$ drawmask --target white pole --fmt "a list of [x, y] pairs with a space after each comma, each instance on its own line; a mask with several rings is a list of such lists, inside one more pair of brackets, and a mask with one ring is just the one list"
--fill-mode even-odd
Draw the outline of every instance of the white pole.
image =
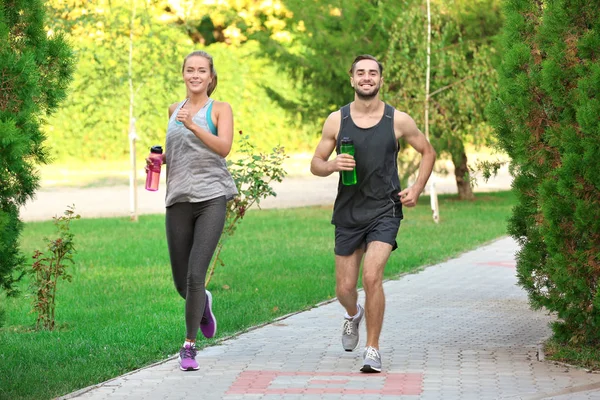
[[[429, 141], [429, 110], [430, 88], [430, 68], [431, 46], [431, 23], [430, 0], [427, 0], [427, 23], [428, 21], [427, 30], [427, 61], [425, 97], [425, 134], [428, 141]], [[428, 181], [430, 200], [434, 223], [439, 223], [439, 211], [437, 195], [435, 184], [435, 176], [433, 171]]]
[[135, 0], [132, 0], [132, 8], [130, 32], [129, 63], [129, 68], [128, 72], [129, 76], [130, 101], [129, 116], [129, 133], [128, 137], [129, 141], [130, 163], [130, 177], [129, 181], [130, 203], [130, 220], [134, 221], [138, 221], [137, 209], [136, 160], [136, 149], [135, 145], [137, 138], [135, 124], [136, 120], [134, 117], [134, 101], [133, 78], [132, 66], [133, 62], [133, 35], [136, 13], [136, 9]]
[[136, 154], [135, 145], [137, 137], [136, 133], [135, 124], [135, 118], [131, 117], [130, 120], [129, 143], [130, 159], [130, 177], [129, 182], [130, 204], [130, 220], [134, 221], [138, 221], [137, 209], [137, 205], [136, 164]]

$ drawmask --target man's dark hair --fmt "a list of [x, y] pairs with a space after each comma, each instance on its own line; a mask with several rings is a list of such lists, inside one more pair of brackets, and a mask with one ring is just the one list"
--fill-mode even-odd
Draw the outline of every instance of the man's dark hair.
[[360, 55], [355, 58], [351, 67], [349, 71], [350, 75], [353, 75], [355, 68], [356, 65], [359, 61], [364, 60], [372, 60], [376, 62], [378, 64], [380, 75], [383, 75], [383, 65], [373, 56], [366, 54], [362, 55]]

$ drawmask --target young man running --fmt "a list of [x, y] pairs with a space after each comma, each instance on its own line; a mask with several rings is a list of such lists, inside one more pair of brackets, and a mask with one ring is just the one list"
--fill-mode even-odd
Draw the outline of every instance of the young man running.
[[[435, 151], [409, 115], [395, 109], [378, 98], [383, 79], [383, 67], [377, 59], [369, 55], [362, 55], [355, 59], [350, 70], [350, 82], [355, 91], [354, 101], [329, 115], [324, 124], [321, 138], [311, 162], [311, 171], [314, 175], [326, 177], [335, 172], [356, 170], [357, 184], [345, 186], [340, 179], [331, 222], [335, 225], [335, 246], [336, 296], [346, 311], [342, 334], [342, 346], [347, 351], [353, 351], [359, 344], [359, 328], [362, 318], [366, 319], [367, 340], [363, 356], [362, 372], [380, 372], [382, 367], [379, 345], [385, 306], [385, 299], [382, 285], [384, 269], [391, 252], [397, 248], [396, 238], [402, 217], [402, 206], [414, 207], [432, 171], [436, 155]], [[412, 186], [401, 191], [397, 168], [398, 140], [404, 140], [422, 155], [417, 182]], [[361, 261], [363, 265], [362, 280], [366, 299], [364, 309], [358, 302], [357, 285]], [[354, 144], [356, 155], [340, 154], [340, 143], [343, 138], [350, 138]], [[334, 159], [329, 159], [335, 148], [337, 155]]]

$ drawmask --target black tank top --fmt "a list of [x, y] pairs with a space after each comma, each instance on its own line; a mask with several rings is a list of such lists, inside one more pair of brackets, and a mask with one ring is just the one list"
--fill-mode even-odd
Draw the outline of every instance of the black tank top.
[[343, 137], [348, 137], [354, 141], [357, 178], [357, 184], [350, 186], [342, 185], [340, 172], [337, 196], [334, 205], [332, 223], [337, 226], [352, 227], [359, 227], [364, 226], [383, 216], [389, 216], [403, 218], [402, 207], [398, 194], [400, 190], [397, 161], [399, 147], [395, 136], [393, 124], [394, 120], [394, 108], [386, 103], [383, 118], [375, 125], [366, 129], [356, 126], [350, 115], [350, 104], [341, 108], [341, 123], [336, 145], [336, 152], [340, 154], [340, 143]]

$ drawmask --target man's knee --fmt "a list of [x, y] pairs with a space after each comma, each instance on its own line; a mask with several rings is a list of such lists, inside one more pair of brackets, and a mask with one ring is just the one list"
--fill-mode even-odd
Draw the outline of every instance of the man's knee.
[[341, 297], [353, 294], [357, 291], [356, 286], [357, 282], [355, 282], [349, 279], [345, 279], [337, 282], [336, 287], [336, 296]]
[[377, 271], [368, 271], [363, 274], [363, 287], [366, 292], [370, 292], [378, 290], [382, 288], [383, 278], [382, 274]]

